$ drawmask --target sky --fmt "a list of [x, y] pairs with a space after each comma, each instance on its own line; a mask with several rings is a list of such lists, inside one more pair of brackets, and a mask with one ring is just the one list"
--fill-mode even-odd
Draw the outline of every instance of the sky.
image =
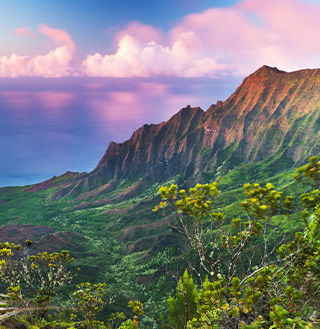
[[200, 106], [205, 110], [218, 100], [226, 100], [245, 77], [264, 65], [275, 66], [282, 70], [289, 71], [307, 68], [318, 68], [320, 60], [320, 1], [303, 0], [163, 0], [159, 1], [141, 0], [70, 0], [66, 1], [56, 0], [0, 0], [1, 19], [0, 28], [0, 186], [22, 185], [36, 183], [67, 171], [91, 171], [103, 155], [110, 141], [123, 142], [144, 123], [158, 123], [169, 118], [185, 105]]

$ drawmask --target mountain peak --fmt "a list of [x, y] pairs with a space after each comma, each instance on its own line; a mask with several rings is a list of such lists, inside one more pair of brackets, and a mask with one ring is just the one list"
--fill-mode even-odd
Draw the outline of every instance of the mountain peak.
[[145, 125], [135, 131], [130, 139], [120, 144], [111, 142], [105, 154], [92, 172], [73, 181], [62, 191], [55, 192], [54, 199], [85, 191], [93, 190], [122, 179], [142, 179], [161, 182], [170, 177], [178, 177], [184, 182], [190, 179], [202, 181], [204, 172], [213, 174], [222, 168], [231, 169], [235, 164], [257, 162], [275, 156], [283, 161], [282, 169], [303, 160], [308, 156], [319, 153], [320, 117], [319, 113], [320, 95], [320, 70], [302, 70], [288, 73], [265, 65], [245, 79], [233, 94], [224, 102], [219, 101], [205, 112], [200, 108], [187, 105], [166, 122], [155, 125]]
[[253, 77], [254, 76], [268, 77], [271, 74], [277, 73], [278, 74], [283, 74], [287, 72], [279, 70], [277, 67], [272, 67], [265, 65], [263, 66], [253, 73]]

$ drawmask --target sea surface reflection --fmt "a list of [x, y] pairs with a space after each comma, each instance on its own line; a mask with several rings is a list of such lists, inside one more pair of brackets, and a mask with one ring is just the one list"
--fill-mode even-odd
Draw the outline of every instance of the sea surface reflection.
[[158, 123], [168, 119], [181, 108], [187, 105], [200, 106], [205, 110], [219, 99], [224, 100], [232, 93], [240, 82], [239, 78], [222, 80], [206, 79], [155, 78], [141, 79], [71, 78], [45, 79], [41, 78], [6, 79], [1, 78], [0, 83], [0, 187], [33, 184], [50, 178], [68, 171], [92, 171], [103, 155], [110, 141], [122, 142], [128, 139], [136, 129], [146, 123]]

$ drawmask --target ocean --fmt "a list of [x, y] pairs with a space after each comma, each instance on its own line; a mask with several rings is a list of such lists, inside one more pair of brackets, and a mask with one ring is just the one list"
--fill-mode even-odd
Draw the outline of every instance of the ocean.
[[228, 78], [221, 80], [206, 78], [197, 79], [167, 78], [141, 78], [137, 79], [117, 78], [74, 78], [20, 78], [14, 79], [0, 78], [0, 187], [28, 185], [40, 182], [62, 174], [67, 171], [88, 172], [94, 169], [107, 148], [110, 141], [123, 142], [129, 138], [135, 130], [144, 124], [159, 123], [167, 120], [174, 114], [187, 105], [198, 106], [205, 110], [218, 100], [226, 100], [241, 82], [241, 78]]

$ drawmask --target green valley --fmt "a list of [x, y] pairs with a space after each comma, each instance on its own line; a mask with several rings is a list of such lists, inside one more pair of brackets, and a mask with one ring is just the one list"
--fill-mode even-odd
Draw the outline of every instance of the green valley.
[[[171, 275], [181, 276], [190, 263], [203, 274], [196, 255], [192, 252], [188, 240], [173, 227], [177, 222], [177, 216], [169, 208], [165, 215], [151, 210], [162, 200], [158, 192], [160, 187], [175, 184], [181, 189], [188, 189], [199, 183], [203, 184], [217, 182], [220, 190], [218, 208], [224, 210], [226, 221], [243, 216], [245, 211], [239, 202], [244, 199], [244, 183], [258, 183], [263, 186], [270, 182], [285, 195], [293, 195], [295, 210], [282, 230], [288, 234], [287, 243], [303, 225], [303, 220], [298, 214], [302, 208], [298, 201], [298, 196], [310, 188], [293, 181], [294, 170], [306, 163], [309, 157], [320, 154], [320, 70], [305, 70], [288, 73], [264, 66], [248, 77], [226, 101], [213, 105], [206, 111], [188, 106], [168, 120], [157, 125], [145, 125], [135, 132], [129, 140], [121, 144], [111, 143], [97, 167], [90, 173], [67, 173], [35, 185], [0, 189], [0, 237], [5, 241], [22, 244], [26, 238], [33, 241], [34, 252], [67, 249], [75, 259], [70, 268], [75, 277], [74, 283], [64, 287], [64, 295], [68, 294], [80, 282], [106, 282], [106, 294], [111, 302], [107, 305], [106, 313], [118, 311], [130, 314], [127, 305], [129, 300], [139, 300], [157, 316], [166, 309], [168, 293], [175, 293], [176, 282]], [[273, 219], [275, 225], [283, 220], [284, 214], [279, 212]], [[142, 323], [140, 328], [152, 328], [152, 322]], [[43, 228], [33, 231], [32, 227]]]

